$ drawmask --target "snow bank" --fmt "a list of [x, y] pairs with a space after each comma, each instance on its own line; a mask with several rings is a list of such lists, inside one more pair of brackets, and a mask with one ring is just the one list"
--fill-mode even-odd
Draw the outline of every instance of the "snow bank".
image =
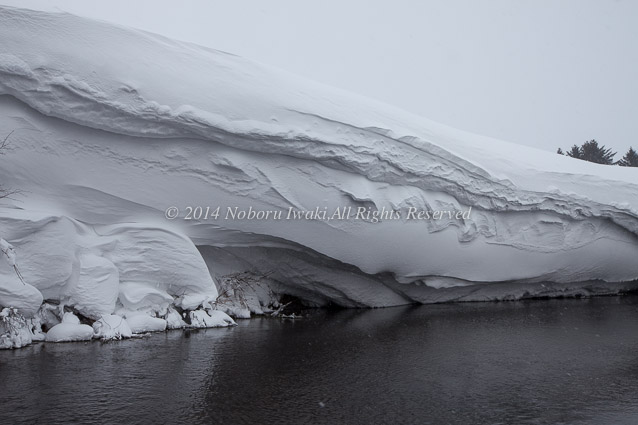
[[43, 300], [42, 294], [35, 288], [31, 285], [21, 280], [21, 275], [17, 267], [16, 254], [13, 246], [0, 237], [0, 307], [9, 307], [17, 309], [22, 316], [33, 317], [39, 308]]
[[[20, 241], [18, 249], [21, 257], [21, 271], [27, 284], [20, 281], [8, 263], [0, 261], [0, 275], [4, 280], [0, 288], [0, 306], [13, 306], [26, 316], [33, 316], [42, 303], [43, 297], [73, 308], [79, 313], [92, 320], [104, 319], [120, 308], [130, 312], [139, 311], [149, 315], [166, 313], [169, 306], [182, 306], [194, 309], [217, 298], [217, 290], [205, 263], [190, 240], [168, 229], [134, 223], [103, 226], [95, 225], [89, 226], [65, 216], [53, 216], [46, 212], [6, 209], [0, 216], [0, 230], [12, 240]], [[50, 306], [41, 314], [47, 316], [47, 324], [55, 319]], [[152, 330], [160, 328], [158, 321], [145, 325]], [[61, 240], [65, 245], [57, 246]]]
[[37, 311], [43, 300], [42, 295], [37, 289], [30, 285], [23, 283], [13, 274], [13, 270], [6, 272], [0, 265], [0, 307], [12, 307], [17, 309], [24, 315], [31, 318]]
[[[635, 169], [597, 165], [458, 131], [377, 102], [308, 81], [232, 55], [143, 32], [63, 14], [52, 14], [0, 7], [0, 129], [13, 129], [10, 154], [0, 157], [0, 180], [29, 194], [19, 203], [0, 209], [0, 233], [15, 246], [21, 258], [23, 277], [47, 299], [60, 300], [95, 318], [119, 306], [169, 317], [168, 328], [183, 318], [167, 312], [172, 306], [191, 311], [214, 302], [218, 294], [211, 277], [246, 271], [268, 278], [272, 291], [294, 295], [317, 305], [332, 303], [354, 307], [464, 300], [502, 299], [581, 292], [586, 294], [635, 288], [638, 271], [638, 188]], [[183, 219], [187, 206], [220, 207], [223, 218], [228, 208], [280, 211], [348, 208], [365, 213], [359, 219], [311, 220]], [[21, 295], [14, 281], [0, 301], [2, 305], [20, 302], [27, 310], [37, 302], [35, 292]], [[453, 212], [438, 220], [407, 219], [410, 210]], [[397, 212], [402, 218], [375, 220], [366, 213]], [[167, 220], [163, 213], [172, 205], [182, 210], [177, 220]], [[210, 320], [195, 313], [197, 323]]]

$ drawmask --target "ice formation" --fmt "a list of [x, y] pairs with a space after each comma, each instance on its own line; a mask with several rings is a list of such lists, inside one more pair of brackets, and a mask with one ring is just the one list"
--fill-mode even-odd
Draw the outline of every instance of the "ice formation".
[[[4, 186], [23, 190], [21, 198], [5, 201], [0, 209], [0, 234], [15, 247], [25, 286], [6, 263], [0, 270], [0, 306], [15, 307], [32, 317], [44, 299], [63, 303], [93, 321], [120, 310], [163, 318], [170, 329], [190, 318], [200, 324], [214, 319], [193, 309], [210, 307], [219, 295], [214, 278], [245, 271], [263, 279], [274, 292], [294, 295], [316, 305], [380, 306], [460, 300], [481, 300], [615, 292], [635, 288], [638, 275], [638, 194], [636, 169], [598, 165], [455, 130], [372, 100], [327, 87], [233, 55], [139, 31], [73, 16], [0, 7], [0, 138], [12, 131], [9, 148], [0, 159], [0, 178]], [[314, 219], [243, 219], [231, 212], [318, 212]], [[217, 219], [185, 219], [188, 206], [221, 210]], [[321, 219], [320, 214], [349, 209], [359, 217]], [[445, 211], [439, 219], [408, 217], [410, 211]], [[172, 205], [180, 209], [177, 219], [168, 220], [164, 212]], [[396, 214], [397, 218], [373, 217], [380, 212]], [[139, 322], [142, 329], [161, 325]]]

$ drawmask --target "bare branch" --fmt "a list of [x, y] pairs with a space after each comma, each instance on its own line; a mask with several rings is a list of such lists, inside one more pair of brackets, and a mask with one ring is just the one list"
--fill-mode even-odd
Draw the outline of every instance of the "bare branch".
[[[19, 191], [13, 190], [6, 190], [1, 184], [0, 186], [0, 199], [5, 198], [14, 199], [11, 196], [19, 193]], [[3, 140], [0, 144], [0, 155], [2, 155], [4, 150], [6, 149], [8, 140], [11, 135], [13, 134], [15, 130], [12, 130]]]
[[3, 140], [0, 144], [0, 151], [1, 151], [6, 147], [9, 137], [13, 134], [15, 130], [12, 130]]
[[0, 199], [7, 198], [5, 199], [10, 199], [16, 201], [17, 201], [17, 199], [12, 197], [12, 195], [19, 195], [24, 193], [23, 191], [19, 190], [9, 190], [11, 191], [4, 190], [2, 186], [0, 184]]

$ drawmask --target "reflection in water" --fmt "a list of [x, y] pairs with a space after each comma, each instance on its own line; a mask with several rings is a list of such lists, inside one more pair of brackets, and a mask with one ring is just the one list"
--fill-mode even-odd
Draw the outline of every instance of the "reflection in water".
[[42, 344], [20, 350], [0, 352], [0, 419], [10, 423], [39, 421], [45, 423], [91, 422], [224, 423], [563, 423], [638, 423], [638, 297], [614, 297], [585, 300], [566, 300], [438, 305], [373, 310], [317, 311], [295, 322], [264, 318], [239, 322], [238, 328], [157, 334], [141, 339], [106, 343]]

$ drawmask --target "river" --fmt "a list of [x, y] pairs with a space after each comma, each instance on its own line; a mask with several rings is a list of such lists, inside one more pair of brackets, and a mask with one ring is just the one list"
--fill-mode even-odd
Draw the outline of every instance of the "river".
[[266, 318], [239, 321], [238, 327], [188, 331], [172, 331], [123, 341], [51, 344], [38, 344], [14, 351], [0, 351], [0, 423], [29, 423], [143, 423], [370, 424], [393, 423], [433, 424], [478, 423], [501, 424], [573, 424], [638, 423], [638, 296], [434, 305], [368, 310], [310, 311], [307, 316], [296, 321]]

